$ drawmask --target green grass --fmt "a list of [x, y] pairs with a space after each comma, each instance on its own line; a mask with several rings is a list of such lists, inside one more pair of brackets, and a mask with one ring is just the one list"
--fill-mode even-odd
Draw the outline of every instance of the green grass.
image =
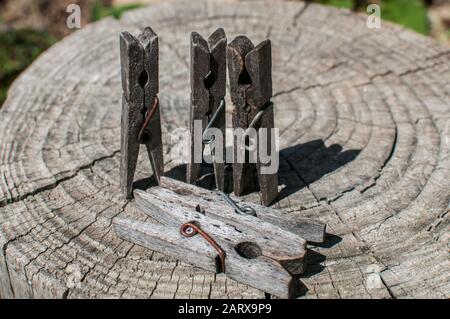
[[382, 19], [388, 20], [399, 24], [423, 34], [428, 34], [429, 30], [427, 19], [427, 12], [426, 8], [421, 0], [382, 0], [381, 11]]
[[11, 83], [17, 76], [21, 72], [30, 64], [46, 49], [56, 42], [56, 39], [45, 32], [26, 29], [21, 29], [17, 30], [10, 30], [0, 32], [0, 106], [6, 98], [7, 89]]
[[317, 2], [323, 4], [329, 5], [341, 8], [349, 8], [349, 9], [353, 7], [353, 0], [319, 0], [315, 2]]
[[[382, 19], [394, 22], [404, 26], [422, 34], [428, 34], [427, 12], [426, 8], [421, 0], [381, 0], [381, 15]], [[318, 0], [315, 2], [342, 8], [353, 8], [353, 0]]]
[[115, 19], [119, 19], [123, 13], [129, 10], [135, 9], [139, 8], [143, 6], [142, 4], [133, 4], [121, 5], [110, 7], [102, 5], [100, 1], [97, 0], [94, 5], [94, 7], [92, 13], [92, 19], [93, 21], [97, 21], [105, 17], [110, 16], [114, 17]]
[[[9, 86], [15, 78], [39, 56], [42, 52], [48, 48], [58, 40], [50, 35], [46, 32], [27, 29], [17, 29], [17, 30], [0, 31], [0, 107], [6, 99], [7, 91]], [[96, 1], [92, 13], [92, 18], [94, 22], [108, 16], [112, 16], [117, 19], [122, 15], [125, 11], [141, 7], [143, 5], [137, 4], [133, 4], [110, 7], [106, 7], [101, 5], [100, 1]], [[0, 16], [0, 23], [2, 21]]]

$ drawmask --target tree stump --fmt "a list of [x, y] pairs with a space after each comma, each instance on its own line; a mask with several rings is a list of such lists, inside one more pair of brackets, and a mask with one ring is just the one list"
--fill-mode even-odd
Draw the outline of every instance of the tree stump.
[[[302, 278], [305, 298], [355, 298], [450, 297], [449, 228], [448, 218], [450, 194], [450, 50], [425, 37], [385, 22], [379, 30], [366, 28], [366, 17], [330, 7], [298, 2], [226, 1], [185, 0], [165, 2], [125, 14], [120, 20], [106, 19], [82, 29], [57, 44], [40, 57], [12, 86], [0, 118], [0, 298], [96, 298], [100, 297], [179, 298], [262, 298], [264, 293], [236, 282], [120, 240], [112, 230], [111, 223], [116, 216], [144, 220], [146, 216], [121, 197], [119, 187], [121, 90], [119, 59], [119, 32], [125, 30], [136, 34], [149, 24], [160, 35], [160, 93], [165, 152], [170, 153], [170, 131], [187, 125], [189, 98], [189, 35], [194, 29], [207, 37], [219, 25], [226, 30], [229, 41], [239, 34], [246, 34], [256, 43], [271, 37], [273, 44], [273, 77], [276, 126], [280, 128], [280, 195], [274, 206], [300, 217], [311, 217], [328, 223], [326, 244], [311, 246], [306, 274]], [[152, 172], [143, 147], [137, 171], [140, 187], [145, 187]], [[170, 176], [183, 176], [182, 169], [166, 157], [165, 168]], [[246, 201], [260, 202], [258, 192], [245, 197]]]

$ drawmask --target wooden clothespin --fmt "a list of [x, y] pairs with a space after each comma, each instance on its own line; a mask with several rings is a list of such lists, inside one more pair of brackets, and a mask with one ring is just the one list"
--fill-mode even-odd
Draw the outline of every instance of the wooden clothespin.
[[[146, 191], [135, 190], [136, 206], [159, 224], [139, 222], [127, 219], [114, 219], [114, 231], [123, 239], [158, 252], [166, 254], [182, 261], [213, 272], [222, 273], [233, 279], [282, 298], [289, 298], [297, 296], [299, 292], [299, 281], [295, 276], [303, 273], [305, 269], [306, 241], [301, 236], [265, 221], [261, 217], [256, 223], [254, 216], [238, 214], [217, 191], [210, 191], [165, 177], [161, 177], [161, 186], [153, 187]], [[302, 220], [306, 224], [311, 224], [311, 229], [302, 232], [314, 238], [323, 238], [324, 225], [310, 220]], [[258, 215], [261, 211], [274, 210], [259, 205], [252, 205]]]
[[[145, 192], [140, 190], [134, 191], [137, 207], [159, 224], [123, 219], [114, 219], [114, 231], [123, 239], [205, 269], [219, 273], [224, 273], [231, 278], [280, 297], [289, 298], [298, 296], [300, 284], [296, 277], [305, 271], [306, 241], [324, 242], [325, 224], [309, 219], [293, 217], [284, 211], [252, 204], [246, 204], [225, 194], [224, 161], [213, 161], [218, 190], [212, 191], [168, 178], [163, 176], [163, 158], [158, 90], [158, 38], [151, 28], [146, 28], [137, 39], [127, 32], [122, 33], [120, 39], [123, 93], [121, 149], [121, 188], [126, 197], [131, 197], [140, 144], [146, 144], [153, 171], [159, 185]], [[270, 42], [265, 41], [255, 48], [247, 38], [239, 37], [228, 47], [228, 52], [232, 99], [234, 104], [233, 121], [235, 127], [245, 128], [254, 127], [273, 128], [273, 110], [270, 106], [271, 90]], [[226, 37], [223, 29], [218, 29], [206, 42], [198, 33], [193, 33], [191, 39], [192, 61], [192, 90], [190, 119], [192, 136], [195, 137], [194, 120], [201, 120], [201, 153], [205, 144], [215, 141], [207, 130], [217, 128], [225, 136]], [[276, 197], [277, 175], [258, 174], [264, 204], [268, 205]], [[235, 164], [235, 193], [239, 195], [251, 180], [246, 177], [247, 164]], [[192, 161], [187, 172], [188, 181], [194, 184], [197, 178], [200, 164]], [[258, 172], [263, 164], [257, 161]], [[192, 157], [195, 150], [193, 138]], [[224, 148], [225, 143], [218, 143]]]
[[[224, 171], [225, 137], [225, 102], [224, 98], [226, 93], [226, 49], [227, 41], [225, 33], [223, 29], [219, 28], [211, 35], [207, 41], [199, 34], [194, 31], [191, 35], [191, 89], [190, 126], [191, 137], [190, 162], [187, 168], [187, 179], [188, 183], [196, 184], [202, 159], [204, 144], [209, 144], [213, 145], [213, 162], [216, 185], [218, 189], [224, 190], [225, 186]], [[222, 144], [215, 145], [214, 142], [216, 137], [208, 135], [210, 128], [215, 128], [221, 131], [223, 139]], [[202, 137], [200, 142], [194, 130], [194, 121], [201, 121], [201, 131]], [[218, 154], [218, 147], [222, 147], [221, 155]]]
[[[254, 127], [257, 131], [257, 144], [259, 148], [265, 142], [269, 154], [274, 151], [274, 142], [271, 138], [270, 129], [274, 128], [274, 116], [273, 105], [270, 100], [272, 96], [272, 77], [271, 44], [270, 40], [266, 40], [255, 47], [251, 41], [246, 36], [238, 36], [227, 47], [227, 58], [231, 99], [234, 106], [232, 116], [233, 128], [241, 128], [247, 130]], [[234, 193], [239, 196], [243, 194], [258, 181], [263, 204], [270, 205], [278, 194], [278, 174], [261, 174], [261, 168], [268, 163], [262, 163], [258, 155], [256, 166], [257, 177], [255, 175], [255, 163], [233, 163]], [[265, 128], [269, 129], [266, 139], [262, 139], [258, 128]], [[235, 139], [235, 154], [237, 154], [239, 145]], [[248, 158], [248, 150], [244, 158]]]
[[123, 93], [122, 108], [121, 137], [121, 154], [120, 183], [123, 194], [129, 199], [132, 195], [132, 186], [139, 152], [140, 144], [144, 144], [147, 149], [154, 175], [158, 183], [163, 173], [163, 156], [159, 101], [157, 95], [159, 88], [159, 50], [158, 37], [151, 28], [148, 27], [136, 38], [127, 32], [122, 32], [120, 37], [121, 68]]
[[251, 215], [253, 222], [257, 218], [263, 221], [274, 225], [301, 237], [309, 242], [318, 243], [323, 243], [325, 239], [326, 224], [322, 222], [309, 218], [302, 218], [296, 215], [280, 209], [276, 209], [242, 201], [237, 198], [226, 194], [220, 191], [209, 190], [181, 182], [177, 180], [166, 177], [162, 177], [160, 186], [172, 190], [178, 194], [183, 195], [187, 202], [191, 203], [195, 207], [198, 205], [204, 209], [207, 216], [221, 220], [225, 216], [229, 216], [237, 214], [246, 215]]

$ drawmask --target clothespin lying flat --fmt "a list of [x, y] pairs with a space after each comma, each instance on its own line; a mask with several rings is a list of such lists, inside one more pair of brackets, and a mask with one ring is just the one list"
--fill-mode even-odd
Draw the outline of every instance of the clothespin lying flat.
[[133, 181], [139, 152], [140, 144], [144, 144], [147, 149], [154, 175], [158, 183], [163, 171], [163, 156], [159, 102], [157, 95], [159, 88], [159, 50], [158, 37], [151, 28], [147, 27], [137, 39], [128, 32], [122, 32], [120, 36], [120, 44], [122, 79], [123, 94], [122, 105], [121, 140], [121, 156], [120, 181], [122, 192], [127, 198], [131, 198]]
[[134, 194], [138, 208], [162, 225], [115, 218], [114, 225], [115, 232], [123, 239], [171, 256], [182, 261], [207, 270], [219, 273], [223, 272], [232, 279], [251, 286], [282, 298], [289, 298], [297, 296], [299, 292], [299, 280], [293, 277], [302, 274], [305, 269], [306, 241], [299, 236], [262, 220], [255, 221], [255, 217], [223, 210], [224, 203], [216, 205], [216, 201], [205, 200], [195, 191], [201, 191], [201, 188], [186, 184], [185, 190], [181, 183], [176, 182], [177, 190], [184, 189], [185, 194], [190, 193], [188, 197], [173, 190], [161, 186], [153, 187], [146, 191], [136, 190]]
[[[270, 101], [272, 96], [272, 77], [271, 44], [270, 40], [264, 41], [255, 47], [251, 41], [245, 36], [238, 36], [227, 47], [227, 57], [231, 99], [234, 106], [232, 116], [233, 128], [241, 128], [247, 130], [254, 127], [257, 131], [257, 144], [259, 149], [264, 142], [269, 153], [275, 151], [274, 142], [271, 137], [270, 129], [274, 128], [274, 115], [273, 106]], [[257, 183], [254, 172], [255, 164], [234, 162], [233, 167], [234, 193], [239, 196], [246, 192], [249, 187]], [[270, 205], [278, 194], [278, 178], [276, 173], [270, 174], [261, 174], [261, 168], [269, 163], [263, 163], [258, 155], [256, 166], [258, 180], [263, 204]], [[260, 128], [268, 128], [267, 138], [263, 138], [258, 130]], [[235, 138], [235, 154], [237, 154], [239, 145]]]
[[190, 205], [194, 209], [198, 206], [202, 208], [206, 216], [220, 220], [225, 220], [231, 223], [237, 227], [241, 226], [233, 223], [236, 221], [233, 217], [237, 214], [248, 215], [254, 215], [245, 219], [257, 224], [260, 220], [269, 223], [303, 238], [308, 242], [319, 243], [323, 243], [325, 239], [326, 224], [316, 220], [308, 218], [301, 218], [281, 209], [276, 209], [242, 201], [218, 191], [214, 191], [190, 185], [174, 179], [162, 176], [160, 186], [171, 190], [185, 198], [185, 202]]
[[[225, 101], [224, 99], [226, 91], [226, 50], [227, 40], [224, 30], [220, 28], [211, 35], [207, 41], [200, 35], [194, 31], [191, 35], [191, 91], [190, 124], [191, 139], [190, 162], [187, 168], [187, 182], [194, 184], [197, 180], [202, 159], [204, 144], [210, 144], [214, 146], [212, 154], [216, 185], [219, 190], [225, 190], [224, 170], [225, 140], [218, 143], [222, 148], [221, 152], [214, 143], [217, 136], [210, 134], [210, 129], [214, 128], [221, 131], [221, 136], [225, 139]], [[194, 127], [194, 121], [201, 121], [201, 132], [202, 136], [201, 143], [196, 138]]]

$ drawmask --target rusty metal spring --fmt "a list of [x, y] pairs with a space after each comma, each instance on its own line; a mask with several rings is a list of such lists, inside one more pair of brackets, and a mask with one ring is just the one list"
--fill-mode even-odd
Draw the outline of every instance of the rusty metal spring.
[[225, 262], [226, 254], [224, 250], [219, 246], [215, 240], [204, 231], [197, 225], [193, 222], [187, 222], [181, 226], [180, 231], [181, 234], [186, 237], [192, 237], [197, 234], [199, 234], [215, 249], [216, 249], [219, 255], [220, 261], [221, 262], [219, 272], [225, 272]]

